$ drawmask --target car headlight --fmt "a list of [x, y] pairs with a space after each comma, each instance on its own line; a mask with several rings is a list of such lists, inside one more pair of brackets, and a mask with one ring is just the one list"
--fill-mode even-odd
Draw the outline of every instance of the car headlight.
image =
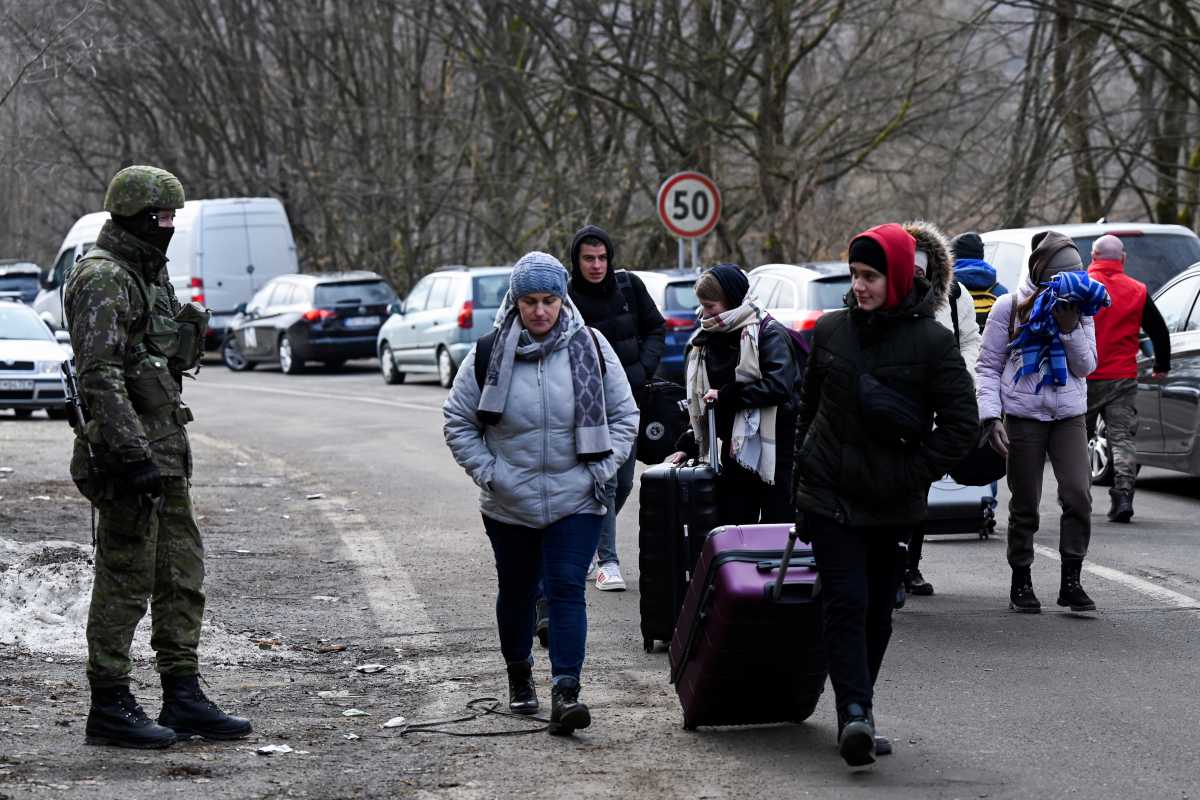
[[61, 376], [61, 362], [53, 361], [38, 361], [36, 364], [36, 371], [38, 375], [49, 376]]

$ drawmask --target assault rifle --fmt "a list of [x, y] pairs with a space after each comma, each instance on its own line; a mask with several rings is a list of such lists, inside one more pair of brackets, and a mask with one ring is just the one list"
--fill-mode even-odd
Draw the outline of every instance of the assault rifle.
[[[62, 361], [61, 368], [64, 383], [68, 422], [85, 445], [87, 452], [87, 466], [90, 491], [97, 491], [103, 478], [94, 447], [85, 430], [89, 415], [84, 401], [78, 387], [78, 382], [71, 359]], [[95, 504], [92, 503], [92, 543], [95, 548]]]

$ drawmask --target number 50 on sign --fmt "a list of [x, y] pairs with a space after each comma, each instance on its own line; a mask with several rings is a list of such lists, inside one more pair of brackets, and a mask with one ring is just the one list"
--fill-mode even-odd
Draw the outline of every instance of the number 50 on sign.
[[719, 221], [721, 208], [721, 195], [714, 182], [705, 175], [695, 172], [681, 172], [670, 177], [660, 187], [657, 199], [658, 212], [661, 220], [671, 234], [682, 239], [694, 239], [708, 235]]

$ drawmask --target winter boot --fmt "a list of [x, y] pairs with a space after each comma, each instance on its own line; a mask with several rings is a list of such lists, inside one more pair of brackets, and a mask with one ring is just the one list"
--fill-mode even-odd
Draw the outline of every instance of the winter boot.
[[1132, 502], [1133, 496], [1132, 492], [1112, 490], [1110, 493], [1112, 504], [1107, 516], [1109, 521], [1120, 523], [1129, 523], [1134, 513]]
[[176, 735], [171, 729], [152, 722], [137, 703], [127, 685], [101, 688], [93, 688], [91, 692], [91, 704], [85, 730], [85, 742], [90, 745], [105, 745], [141, 749], [165, 748], [175, 743]]
[[1058, 606], [1069, 607], [1072, 612], [1096, 611], [1096, 605], [1083, 589], [1080, 580], [1082, 561], [1064, 560], [1061, 567], [1061, 580], [1060, 591], [1057, 601]]
[[919, 569], [914, 568], [907, 570], [904, 581], [905, 587], [908, 593], [915, 596], [930, 596], [934, 594], [934, 589], [931, 583], [925, 580]]
[[212, 740], [231, 740], [244, 738], [253, 732], [250, 720], [225, 714], [217, 705], [207, 698], [200, 687], [198, 675], [176, 676], [163, 674], [161, 678], [163, 693], [163, 706], [158, 719], [160, 725], [173, 729], [178, 736], [185, 737], [196, 735]]
[[535, 606], [536, 611], [535, 626], [535, 633], [538, 640], [543, 648], [548, 648], [549, 640], [549, 629], [548, 602], [543, 596], [542, 598], [537, 599]]
[[509, 708], [514, 713], [526, 715], [533, 715], [540, 709], [530, 664], [526, 661], [510, 663], [507, 667], [509, 691]]
[[875, 762], [876, 744], [874, 729], [869, 712], [857, 703], [851, 703], [844, 710], [839, 712], [839, 722], [838, 749], [841, 756], [848, 765], [854, 767], [865, 766]]
[[552, 708], [548, 732], [553, 735], [570, 735], [574, 730], [586, 728], [591, 724], [590, 713], [586, 705], [578, 700], [580, 686], [579, 681], [571, 677], [560, 677], [554, 684], [552, 690]]
[[1029, 567], [1013, 567], [1010, 594], [1010, 609], [1023, 613], [1040, 613], [1041, 605], [1033, 590], [1031, 578], [1031, 571]]

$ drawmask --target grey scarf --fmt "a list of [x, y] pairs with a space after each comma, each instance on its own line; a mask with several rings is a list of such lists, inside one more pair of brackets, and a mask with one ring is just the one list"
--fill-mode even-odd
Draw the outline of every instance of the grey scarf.
[[[567, 343], [575, 402], [576, 455], [581, 462], [602, 461], [612, 453], [605, 404], [603, 376], [599, 346], [589, 328], [579, 327]], [[485, 424], [494, 425], [501, 420], [509, 393], [514, 364], [517, 359], [533, 361], [543, 360], [559, 346], [559, 340], [567, 332], [569, 313], [565, 306], [555, 325], [542, 341], [535, 341], [519, 321], [519, 311], [510, 308], [497, 330], [477, 411], [479, 417]]]

